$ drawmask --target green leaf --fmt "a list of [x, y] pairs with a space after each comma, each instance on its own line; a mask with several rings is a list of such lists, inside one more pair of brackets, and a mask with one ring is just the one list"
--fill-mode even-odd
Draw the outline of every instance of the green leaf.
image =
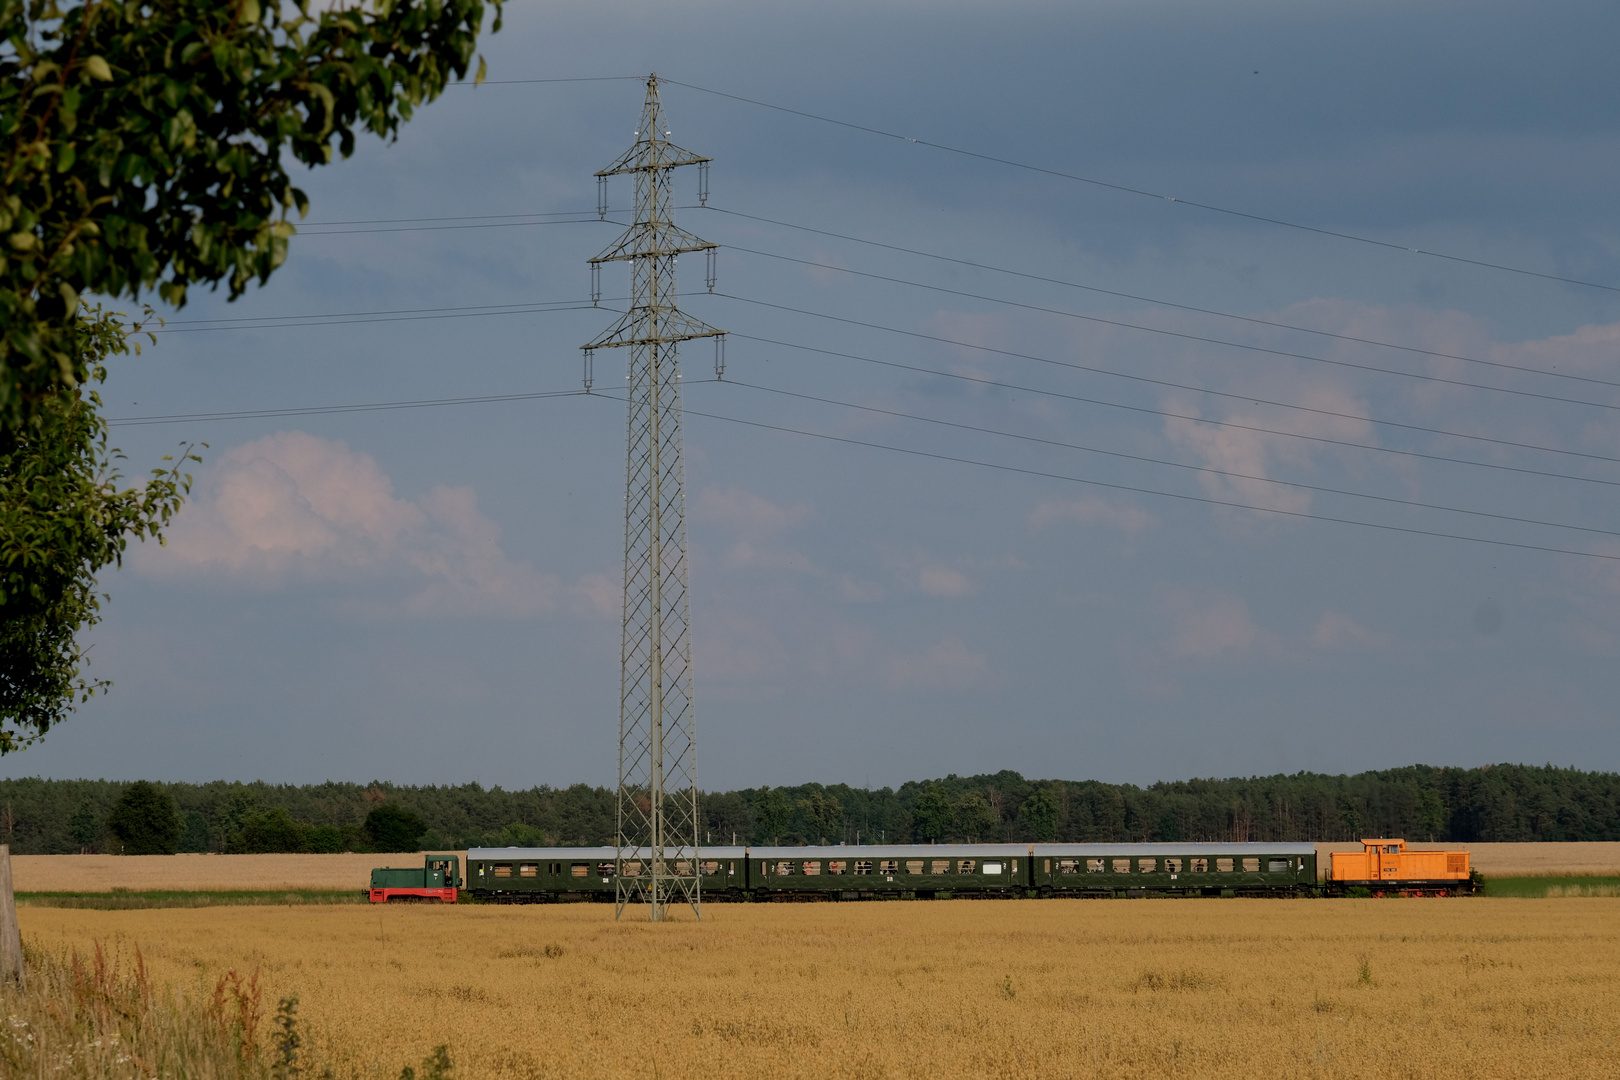
[[112, 80], [112, 71], [106, 59], [98, 55], [94, 55], [85, 59], [83, 63], [87, 74], [93, 79], [106, 82]]

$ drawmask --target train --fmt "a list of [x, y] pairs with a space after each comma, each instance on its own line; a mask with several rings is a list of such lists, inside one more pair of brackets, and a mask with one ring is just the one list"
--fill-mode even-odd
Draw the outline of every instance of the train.
[[[1329, 874], [1319, 876], [1316, 846], [1306, 843], [983, 844], [816, 846], [728, 846], [666, 851], [666, 868], [677, 876], [698, 875], [704, 900], [769, 901], [1075, 897], [1285, 897], [1381, 895], [1455, 896], [1474, 892], [1479, 884], [1466, 851], [1408, 851], [1404, 840], [1367, 839], [1361, 852], [1333, 853]], [[425, 870], [374, 870], [368, 898], [375, 902], [436, 899], [454, 903], [463, 892], [477, 903], [530, 903], [612, 901], [619, 853], [612, 847], [507, 847], [468, 849], [465, 880], [458, 875], [456, 857], [428, 855]], [[651, 871], [642, 861], [624, 860], [622, 874], [633, 879]]]

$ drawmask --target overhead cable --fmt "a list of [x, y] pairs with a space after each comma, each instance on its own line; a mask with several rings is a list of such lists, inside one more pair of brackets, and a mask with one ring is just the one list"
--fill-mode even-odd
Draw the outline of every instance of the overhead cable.
[[1164, 194], [1148, 190], [900, 134], [869, 126], [837, 119], [672, 79], [665, 79], [666, 83], [792, 115], [949, 153], [1121, 192], [1237, 218], [1354, 242], [1379, 248], [1620, 294], [1620, 287], [1425, 249], [1332, 229], [1325, 228]]
[[1211, 497], [1172, 492], [920, 450], [723, 415], [684, 408], [683, 415], [706, 418], [759, 429], [770, 430], [827, 441], [1004, 472], [1150, 496], [1251, 511], [1296, 519], [1313, 520], [1379, 530], [1509, 548], [1619, 562], [1620, 555], [1487, 538], [1306, 512], [1259, 506]]
[[854, 403], [745, 382], [732, 377], [723, 380], [728, 384], [767, 393], [917, 422], [1138, 462], [1175, 468], [1228, 479], [1251, 481], [1291, 489], [1356, 498], [1418, 509], [1432, 510], [1523, 524], [1610, 536], [1620, 536], [1617, 530], [1557, 522], [1394, 497], [1237, 472], [1183, 462], [1099, 448], [1065, 441], [958, 422], [897, 410]]
[[[718, 292], [714, 295], [750, 304], [869, 328], [1011, 358], [1028, 360], [1052, 366], [1113, 376], [1121, 379], [1213, 396], [1431, 434], [1612, 463], [1620, 463], [1620, 458], [1591, 453], [1553, 448], [1337, 412], [1167, 381], [1024, 353], [802, 309]], [[1232, 426], [1265, 433], [1396, 453], [1407, 453], [1378, 446], [1247, 425], [1075, 395], [1013, 387], [1085, 403], [1220, 426]], [[896, 367], [911, 367], [903, 364], [763, 338], [756, 340]], [[934, 369], [915, 367], [910, 370], [947, 377], [957, 377]], [[1485, 464], [1439, 456], [1435, 459], [1469, 464]], [[1577, 479], [1583, 478], [1526, 470], [1541, 475]], [[745, 338], [750, 336], [736, 331], [731, 336]]]
[[1098, 324], [1257, 353], [1416, 380], [1548, 401], [1620, 412], [1620, 404], [1569, 398], [1526, 390], [1496, 386], [1312, 355], [1102, 317], [969, 292], [896, 277], [851, 269], [832, 264], [761, 251], [731, 244], [726, 249], [778, 260], [991, 303]]

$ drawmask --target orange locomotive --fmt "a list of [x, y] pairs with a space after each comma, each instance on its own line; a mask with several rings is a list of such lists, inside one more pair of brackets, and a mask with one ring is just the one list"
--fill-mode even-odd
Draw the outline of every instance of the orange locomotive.
[[1363, 852], [1332, 852], [1329, 885], [1332, 891], [1341, 895], [1354, 888], [1365, 888], [1374, 895], [1456, 895], [1474, 892], [1476, 885], [1471, 873], [1469, 851], [1408, 851], [1404, 839], [1362, 839]]

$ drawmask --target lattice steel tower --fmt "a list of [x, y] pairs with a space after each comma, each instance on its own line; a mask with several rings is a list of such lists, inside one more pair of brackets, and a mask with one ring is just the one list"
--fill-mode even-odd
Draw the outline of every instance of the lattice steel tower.
[[699, 165], [700, 200], [706, 200], [707, 159], [672, 145], [659, 100], [657, 76], [651, 75], [635, 146], [598, 174], [598, 212], [605, 217], [607, 177], [629, 173], [635, 180], [635, 221], [617, 241], [591, 261], [593, 301], [600, 299], [600, 265], [621, 260], [631, 263], [631, 307], [616, 324], [584, 347], [585, 388], [593, 383], [593, 349], [628, 347], [628, 436], [617, 835], [616, 915], [632, 902], [649, 902], [651, 920], [662, 920], [670, 903], [689, 903], [701, 918], [695, 727], [691, 684], [677, 343], [700, 338], [715, 338], [717, 374], [722, 360], [722, 332], [677, 310], [676, 259], [681, 253], [708, 252], [708, 287], [713, 288], [713, 245], [677, 228], [671, 220], [671, 172], [684, 165]]

